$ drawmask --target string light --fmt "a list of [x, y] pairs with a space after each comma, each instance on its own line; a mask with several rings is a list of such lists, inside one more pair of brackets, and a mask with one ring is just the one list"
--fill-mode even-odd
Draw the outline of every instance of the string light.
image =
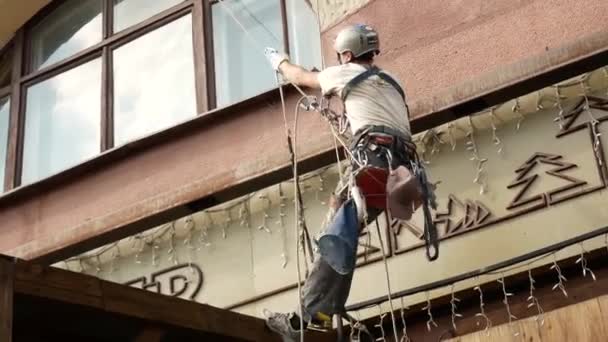
[[529, 303], [527, 307], [529, 308], [536, 307], [537, 311], [537, 315], [535, 317], [535, 321], [541, 325], [539, 326], [544, 326], [544, 311], [541, 306], [539, 301], [534, 292], [536, 289], [534, 285], [536, 281], [534, 279], [532, 275], [532, 271], [530, 268], [528, 271], [529, 285], [530, 283], [529, 297], [526, 299]]
[[432, 309], [432, 306], [429, 292], [426, 292], [426, 305], [420, 310], [428, 312], [427, 313], [428, 319], [426, 323], [427, 329], [430, 332], [432, 330], [432, 326], [438, 327], [437, 323], [434, 320], [431, 309]]
[[168, 260], [169, 262], [173, 262], [174, 266], [179, 264], [179, 262], [175, 248], [175, 238], [176, 234], [175, 225], [173, 222], [169, 231], [170, 236], [169, 237], [169, 248], [167, 252], [169, 256]]
[[320, 202], [320, 204], [325, 206], [327, 203], [321, 198], [321, 194], [325, 191], [325, 182], [324, 178], [323, 173], [321, 173], [318, 175], [319, 181], [319, 187], [316, 192], [316, 200]]
[[559, 288], [561, 290], [565, 297], [568, 297], [568, 294], [565, 288], [564, 282], [568, 280], [565, 278], [567, 277], [563, 276], [561, 269], [557, 263], [557, 261], [555, 253], [553, 255], [553, 263], [551, 267], [550, 268], [551, 270], [555, 270], [557, 273], [558, 278], [557, 276], [558, 281], [552, 288], [553, 291]]
[[400, 340], [400, 342], [411, 342], [407, 332], [407, 326], [405, 318], [405, 310], [410, 308], [404, 305], [404, 299], [402, 296], [400, 299], [401, 303], [400, 314], [402, 325], [402, 336]]
[[497, 127], [496, 122], [499, 121], [499, 120], [495, 112], [495, 107], [490, 110], [491, 125], [492, 131], [492, 140], [494, 144], [497, 148], [497, 152], [500, 156], [503, 152], [503, 146], [504, 148], [502, 141], [498, 136], [497, 131]]
[[[508, 291], [507, 293], [505, 280], [504, 278], [504, 274], [502, 274], [500, 279], [496, 280], [501, 286], [503, 294], [503, 304], [504, 304], [507, 311], [509, 325], [512, 325], [513, 321], [517, 319], [517, 317], [512, 314], [508, 298], [514, 295]], [[520, 335], [520, 331], [516, 331], [513, 335], [516, 337]]]
[[261, 230], [267, 232], [268, 234], [272, 234], [272, 232], [268, 226], [268, 221], [271, 217], [269, 213], [270, 210], [272, 205], [272, 201], [270, 199], [267, 194], [260, 194], [258, 198], [261, 200], [265, 201], [266, 203], [264, 207], [262, 223], [258, 228], [258, 230]]
[[203, 247], [210, 247], [211, 243], [208, 238], [208, 232], [209, 226], [213, 226], [216, 224], [215, 223], [212, 216], [210, 212], [205, 212], [205, 217], [206, 219], [204, 223], [201, 228], [201, 231], [199, 235], [199, 246], [198, 250], [199, 250]]
[[189, 216], [185, 218], [184, 223], [184, 228], [186, 229], [187, 233], [184, 238], [183, 243], [183, 245], [187, 246], [190, 251], [191, 251], [195, 248], [193, 244], [192, 237], [193, 239], [193, 233], [196, 229], [196, 225], [192, 216]]
[[226, 211], [226, 220], [225, 220], [223, 225], [222, 226], [222, 238], [225, 239], [227, 238], [227, 230], [232, 223], [233, 221], [230, 208], [227, 210]]
[[159, 266], [158, 261], [157, 250], [160, 249], [160, 246], [158, 245], [156, 240], [154, 240], [151, 242], [152, 248], [152, 256], [151, 258], [152, 262], [152, 266], [156, 267]]
[[566, 97], [561, 94], [561, 87], [558, 85], [554, 86], [554, 87], [556, 94], [556, 103], [558, 110], [558, 114], [556, 119], [559, 125], [560, 130], [564, 130], [564, 116], [565, 110], [563, 106], [562, 102]]
[[460, 302], [460, 298], [459, 300], [455, 295], [455, 284], [451, 284], [451, 298], [450, 302], [451, 306], [451, 319], [452, 325], [455, 331], [457, 330], [456, 321], [457, 318], [459, 318], [463, 317], [462, 314], [457, 313], [457, 303]]
[[580, 243], [581, 253], [580, 251], [580, 256], [576, 261], [575, 263], [581, 265], [582, 271], [583, 276], [586, 277], [588, 272], [590, 274], [594, 282], [597, 280], [595, 275], [593, 271], [587, 266], [587, 259], [584, 257], [587, 252], [584, 247], [583, 243]]
[[386, 336], [384, 328], [384, 320], [387, 315], [387, 313], [382, 311], [381, 303], [380, 305], [379, 303], [378, 308], [380, 315], [380, 319], [378, 324], [373, 327], [379, 328], [379, 329], [381, 333], [381, 337], [375, 340], [378, 341], [386, 341]]
[[511, 109], [513, 113], [514, 113], [518, 116], [518, 120], [516, 126], [516, 131], [519, 131], [521, 127], [521, 125], [525, 119], [525, 117], [521, 111], [520, 103], [519, 102], [519, 98], [515, 98], [514, 100], [514, 104]]
[[136, 264], [142, 264], [142, 260], [140, 258], [145, 249], [145, 242], [141, 237], [141, 235], [137, 234], [139, 235], [134, 236], [133, 247], [138, 242], [140, 243], [140, 247], [139, 248], [135, 254], [134, 258]]
[[539, 111], [544, 109], [544, 107], [542, 104], [543, 95], [541, 90], [540, 90], [538, 91], [537, 92], [537, 97], [536, 106], [536, 110]]
[[[479, 292], [479, 302], [480, 312], [476, 314], [475, 313], [475, 317], [479, 317], [483, 318], [485, 323], [484, 330], [488, 336], [489, 334], [489, 330], [492, 326], [492, 322], [485, 312], [485, 306], [482, 288], [479, 284], [479, 278], [477, 278], [477, 285], [474, 289], [474, 290]], [[479, 321], [477, 324], [479, 325]]]
[[96, 275], [99, 276], [102, 272], [103, 271], [102, 266], [101, 258], [99, 254], [95, 256], [96, 262], [95, 268], [96, 272]]
[[455, 123], [451, 122], [447, 124], [448, 137], [452, 152], [453, 151], [455, 151], [456, 147], [456, 142], [453, 134], [454, 124]]
[[471, 116], [468, 117], [470, 126], [470, 130], [465, 134], [468, 140], [466, 143], [466, 150], [470, 152], [471, 156], [469, 160], [476, 162], [476, 175], [474, 179], [473, 178], [473, 183], [480, 185], [480, 194], [482, 195], [486, 193], [486, 185], [484, 179], [484, 165], [489, 159], [479, 157], [479, 154], [475, 137], [475, 127]]
[[587, 113], [589, 117], [592, 132], [594, 141], [593, 144], [594, 155], [599, 162], [600, 166], [603, 166], [602, 159], [602, 151], [600, 150], [601, 142], [601, 134], [598, 129], [598, 125], [600, 124], [600, 120], [596, 119], [591, 110], [591, 106], [587, 94], [588, 89], [589, 91], [589, 87], [586, 83], [584, 78], [580, 82], [582, 90], [582, 95], [584, 99], [584, 109]]

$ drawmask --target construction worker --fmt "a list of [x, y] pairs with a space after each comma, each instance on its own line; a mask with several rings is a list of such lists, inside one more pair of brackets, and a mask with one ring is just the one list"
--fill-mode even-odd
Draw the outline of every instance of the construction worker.
[[[344, 104], [345, 114], [353, 136], [350, 142], [351, 168], [334, 193], [330, 202], [330, 213], [326, 219], [326, 231], [350, 229], [356, 239], [362, 227], [373, 221], [387, 206], [387, 192], [378, 200], [374, 201], [373, 192], [384, 192], [390, 175], [399, 176], [393, 171], [403, 165], [406, 174], [394, 181], [400, 185], [407, 184], [405, 192], [410, 199], [405, 206], [393, 203], [396, 210], [401, 212], [402, 218], [409, 219], [413, 210], [412, 204], [421, 205], [421, 200], [433, 204], [432, 192], [424, 178], [424, 173], [415, 156], [415, 147], [411, 139], [408, 110], [403, 89], [394, 77], [374, 65], [374, 58], [380, 53], [378, 32], [366, 25], [354, 25], [345, 28], [338, 34], [334, 46], [340, 65], [327, 68], [320, 72], [312, 72], [289, 62], [288, 56], [268, 47], [265, 53], [272, 67], [288, 81], [298, 85], [320, 90], [324, 96], [339, 96]], [[302, 308], [291, 313], [278, 313], [264, 310], [269, 328], [282, 336], [285, 341], [296, 341], [301, 331], [311, 324], [327, 326], [333, 315], [342, 313], [350, 291], [356, 257], [356, 240], [342, 253], [342, 259], [336, 262], [335, 250], [321, 251], [321, 257], [317, 258], [302, 290]], [[408, 174], [416, 176], [422, 186], [410, 187]], [[330, 249], [337, 248], [335, 243], [330, 243]], [[382, 184], [378, 187], [378, 178]]]

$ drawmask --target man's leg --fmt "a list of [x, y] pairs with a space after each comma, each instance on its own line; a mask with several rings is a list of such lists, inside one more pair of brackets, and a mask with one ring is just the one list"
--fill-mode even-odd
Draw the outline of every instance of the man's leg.
[[[304, 329], [310, 321], [323, 320], [327, 316], [330, 320], [337, 307], [342, 309], [347, 298], [353, 274], [341, 275], [334, 271], [318, 254], [316, 260], [302, 290], [302, 307], [291, 313], [276, 313], [268, 310], [264, 311], [269, 328], [282, 336], [285, 341], [296, 341], [301, 330], [299, 313], [303, 315]], [[333, 221], [335, 215], [347, 198], [348, 186], [351, 169], [348, 167], [341, 173], [346, 176], [339, 180], [335, 190], [329, 201], [329, 208], [323, 223], [323, 230]]]

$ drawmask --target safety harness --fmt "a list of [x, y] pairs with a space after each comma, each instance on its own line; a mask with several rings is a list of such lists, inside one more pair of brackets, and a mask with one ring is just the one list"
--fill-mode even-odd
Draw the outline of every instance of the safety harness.
[[375, 66], [370, 66], [367, 70], [360, 74], [355, 77], [346, 84], [342, 91], [341, 98], [344, 102], [348, 96], [353, 89], [364, 81], [373, 76], [377, 76], [395, 88], [399, 93], [405, 102], [406, 99], [404, 90], [402, 88], [396, 80], [377, 67]]
[[[357, 164], [362, 165], [355, 173], [355, 182], [364, 196], [367, 206], [387, 210], [387, 191], [386, 187], [389, 171], [398, 166], [393, 164], [395, 159], [406, 163], [406, 167], [416, 179], [420, 186], [422, 201], [421, 205], [424, 215], [424, 236], [427, 258], [432, 261], [438, 257], [438, 234], [435, 226], [430, 208], [436, 209], [437, 205], [434, 194], [434, 190], [428, 181], [424, 167], [417, 155], [415, 146], [410, 137], [397, 130], [383, 126], [369, 126], [362, 127], [352, 138], [350, 148], [353, 153], [353, 158], [357, 158]], [[397, 81], [377, 67], [372, 66], [348, 82], [340, 95], [344, 102], [353, 89], [372, 76], [377, 76], [395, 88], [402, 97], [405, 103], [405, 93]], [[378, 150], [385, 155], [388, 162], [387, 168], [372, 157], [370, 158], [370, 151], [374, 154]]]

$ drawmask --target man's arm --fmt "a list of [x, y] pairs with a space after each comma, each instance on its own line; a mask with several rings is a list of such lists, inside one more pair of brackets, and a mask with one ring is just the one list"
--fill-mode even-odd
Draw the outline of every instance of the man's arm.
[[274, 69], [282, 74], [286, 80], [297, 85], [317, 89], [321, 88], [318, 78], [318, 72], [312, 72], [307, 70], [300, 66], [290, 63], [287, 55], [283, 54], [272, 48], [266, 48], [265, 54], [271, 65]]
[[315, 89], [321, 89], [320, 84], [318, 78], [318, 72], [309, 71], [298, 65], [293, 64], [288, 61], [283, 61], [279, 66], [279, 70], [285, 78], [287, 80], [290, 82], [300, 86], [303, 86]]

